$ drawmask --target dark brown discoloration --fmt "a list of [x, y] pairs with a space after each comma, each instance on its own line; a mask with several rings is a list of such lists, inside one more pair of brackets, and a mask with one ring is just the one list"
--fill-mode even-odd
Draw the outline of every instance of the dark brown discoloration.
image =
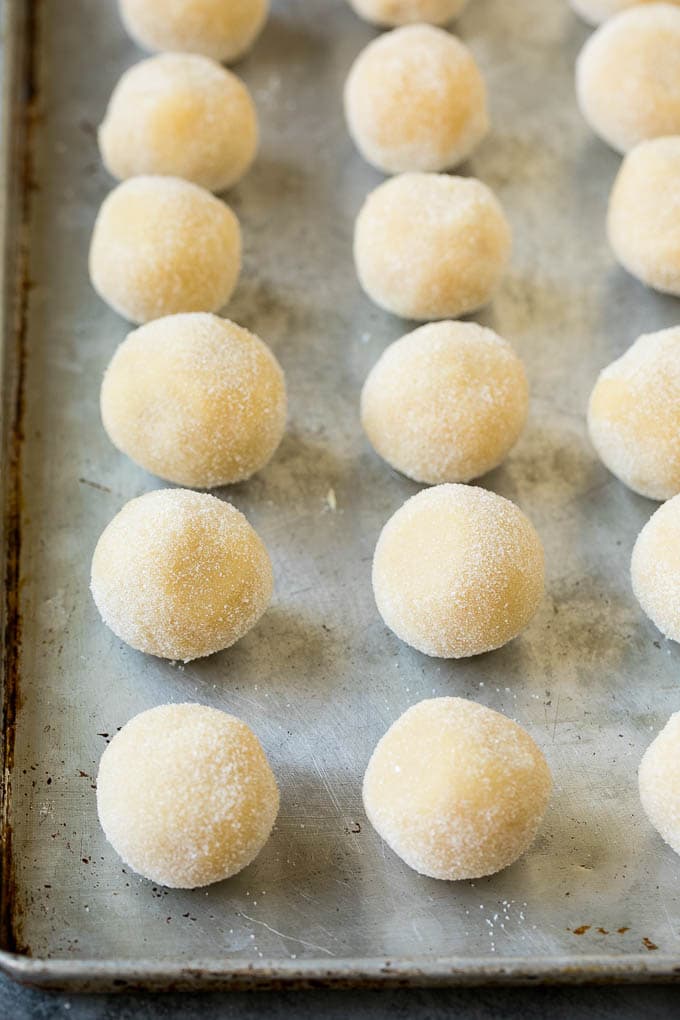
[[24, 437], [25, 389], [29, 306], [31, 292], [29, 234], [32, 211], [32, 196], [35, 189], [33, 143], [40, 94], [37, 67], [37, 59], [41, 2], [19, 5], [13, 16], [21, 19], [19, 48], [15, 51], [10, 86], [11, 144], [8, 148], [8, 190], [15, 200], [8, 213], [16, 218], [6, 236], [15, 240], [3, 253], [7, 270], [5, 358], [4, 368], [8, 413], [3, 435], [5, 466], [4, 512], [5, 600], [3, 611], [3, 731], [2, 766], [5, 779], [2, 789], [2, 830], [0, 896], [0, 936], [3, 947], [18, 952], [27, 952], [21, 944], [18, 928], [21, 905], [16, 901], [12, 860], [11, 797], [11, 772], [13, 764], [16, 716], [20, 701], [19, 687], [22, 622], [20, 598], [21, 578], [22, 497], [22, 448]]

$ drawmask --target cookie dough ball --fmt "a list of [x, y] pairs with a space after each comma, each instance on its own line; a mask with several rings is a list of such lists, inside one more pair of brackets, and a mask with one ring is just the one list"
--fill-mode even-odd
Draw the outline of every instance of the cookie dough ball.
[[622, 357], [612, 363], [601, 373], [591, 395], [588, 414], [588, 423], [591, 439], [600, 457], [609, 470], [634, 491], [651, 499], [666, 500], [680, 492], [680, 326], [641, 336]]
[[680, 495], [676, 495], [657, 510], [640, 532], [634, 547], [631, 564], [631, 575], [633, 590], [643, 610], [665, 637], [680, 642]]
[[389, 346], [369, 374], [362, 392], [361, 413], [363, 427], [374, 448], [391, 466], [417, 481], [426, 483], [465, 482], [484, 474], [501, 462], [518, 439], [526, 420], [528, 405], [528, 385], [523, 365], [509, 343], [490, 330], [473, 323], [449, 321], [424, 325]]
[[637, 6], [613, 18], [596, 31], [586, 43], [577, 61], [577, 94], [582, 113], [596, 134], [616, 150], [624, 154], [643, 140], [680, 133], [680, 8], [668, 2]]
[[643, 808], [651, 823], [665, 841], [676, 853], [680, 854], [680, 711], [671, 716], [667, 723], [646, 751], [640, 764], [638, 776], [640, 797]]
[[480, 488], [457, 484], [445, 484], [423, 491], [406, 501], [383, 528], [374, 553], [372, 580], [377, 607], [385, 623], [402, 640], [427, 655], [448, 658], [466, 657], [496, 649], [516, 637], [533, 618], [542, 596], [544, 585], [544, 556], [541, 542], [529, 519], [510, 501]]
[[354, 239], [354, 258], [360, 284], [369, 297], [382, 308], [405, 318], [416, 320], [456, 318], [473, 311], [487, 303], [502, 276], [509, 258], [511, 243], [510, 228], [500, 205], [490, 189], [476, 179], [436, 174], [407, 173], [386, 181], [369, 194], [357, 218]]
[[549, 801], [552, 781], [547, 763], [531, 736], [519, 725], [498, 712], [462, 698], [446, 697], [424, 700], [407, 710], [379, 741], [366, 770], [363, 787], [363, 801], [369, 821], [394, 852], [414, 870], [429, 877], [450, 880], [474, 879], [493, 874], [517, 861], [533, 841]]
[[104, 530], [97, 544], [92, 561], [91, 591], [103, 620], [116, 636], [137, 650], [168, 659], [188, 661], [227, 648], [249, 631], [267, 608], [273, 589], [272, 565], [264, 545], [244, 516], [234, 507], [210, 495], [179, 489], [153, 491], [128, 502]]
[[137, 714], [113, 737], [101, 758], [97, 780], [97, 805], [99, 818], [106, 837], [125, 864], [144, 877], [167, 887], [188, 889], [220, 881], [241, 871], [256, 857], [269, 838], [279, 808], [279, 795], [276, 781], [257, 737], [244, 722], [219, 710], [198, 704], [168, 704]]
[[132, 332], [118, 348], [105, 374], [101, 392], [101, 408], [103, 424], [114, 445], [147, 470], [167, 480], [186, 487], [207, 488], [234, 483], [249, 477], [268, 462], [282, 439], [286, 417], [286, 393], [283, 373], [274, 355], [259, 338], [234, 323], [210, 314], [196, 313], [168, 317], [153, 321]]
[[414, 23], [426, 23], [443, 26], [458, 16], [467, 5], [468, 0], [349, 0], [352, 7], [360, 17], [371, 23], [384, 27], [394, 27]]
[[[571, 6], [585, 21], [592, 25], [597, 25], [631, 7], [650, 2], [655, 2], [655, 0], [571, 0]], [[671, 0], [671, 2], [679, 3], [679, 0]]]
[[118, 0], [122, 20], [128, 33], [139, 46], [149, 51], [171, 51], [197, 53], [221, 62], [234, 62], [249, 50], [265, 23], [269, 7], [269, 0]]
[[227, 303], [237, 284], [241, 270], [241, 226], [229, 207], [202, 188], [174, 177], [145, 176], [133, 178], [116, 187], [104, 201], [97, 217], [90, 252], [90, 278], [99, 296], [118, 313], [133, 322], [144, 322], [177, 312], [214, 312]]
[[255, 155], [258, 138], [256, 110], [247, 88], [235, 75], [210, 59], [198, 55], [167, 53], [142, 61], [124, 73], [112, 95], [98, 137], [103, 162], [110, 173], [120, 180], [143, 174], [174, 176], [191, 181], [211, 191], [221, 191], [234, 185], [248, 169]]
[[344, 93], [345, 113], [350, 134], [364, 158], [375, 167], [387, 173], [407, 171], [438, 171], [455, 167], [469, 156], [488, 131], [485, 84], [472, 54], [458, 39], [441, 29], [425, 25], [412, 25], [386, 34], [372, 41], [356, 59], [349, 73]]
[[109, 194], [102, 205], [96, 220], [89, 255], [90, 277], [95, 290], [114, 310], [131, 321], [140, 323], [174, 313], [197, 311], [214, 312], [227, 303], [236, 285], [241, 267], [241, 238], [238, 220], [229, 207], [201, 187], [177, 178], [157, 176], [141, 176], [126, 181]]
[[664, 138], [641, 143], [625, 159], [614, 184], [609, 202], [608, 225], [609, 240], [616, 258], [625, 269], [644, 283], [657, 290], [680, 296], [680, 138]]

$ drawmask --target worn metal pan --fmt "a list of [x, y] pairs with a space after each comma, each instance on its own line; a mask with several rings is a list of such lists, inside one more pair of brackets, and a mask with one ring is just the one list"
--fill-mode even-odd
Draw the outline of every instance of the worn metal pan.
[[[127, 326], [96, 298], [87, 280], [87, 244], [97, 207], [112, 184], [99, 162], [94, 131], [119, 73], [140, 56], [119, 25], [113, 2], [15, 0], [6, 6], [3, 226], [3, 650], [1, 967], [25, 983], [83, 988], [376, 983], [442, 983], [669, 979], [680, 973], [680, 863], [648, 826], [638, 802], [635, 771], [644, 746], [679, 703], [677, 648], [663, 640], [634, 604], [628, 581], [629, 550], [654, 506], [618, 485], [592, 455], [584, 430], [584, 407], [596, 372], [640, 334], [678, 321], [678, 303], [645, 290], [614, 266], [603, 232], [606, 196], [619, 159], [589, 135], [575, 108], [571, 70], [586, 31], [561, 0], [474, 0], [457, 27], [484, 67], [492, 95], [494, 131], [466, 168], [497, 189], [515, 229], [513, 267], [483, 319], [514, 342], [527, 364], [534, 398], [527, 432], [510, 458], [483, 483], [518, 502], [536, 523], [547, 549], [548, 592], [538, 617], [519, 639], [498, 652], [460, 663], [431, 660], [399, 643], [377, 616], [370, 588], [370, 558], [380, 526], [416, 487], [385, 467], [363, 440], [356, 410], [361, 383], [382, 349], [410, 326], [374, 308], [359, 291], [351, 263], [351, 224], [366, 192], [381, 179], [357, 157], [343, 127], [341, 85], [353, 57], [374, 33], [340, 0], [274, 0], [271, 20], [252, 54], [238, 68], [255, 95], [262, 124], [261, 157], [229, 199], [242, 221], [246, 245], [245, 272], [228, 314], [268, 340], [286, 368], [291, 398], [290, 430], [276, 458], [256, 479], [222, 493], [246, 512], [272, 551], [277, 579], [276, 603], [255, 630], [229, 652], [181, 668], [124, 648], [100, 623], [88, 593], [89, 558], [98, 534], [124, 501], [159, 484], [112, 449], [98, 423], [98, 380]], [[237, 878], [200, 892], [169, 892], [129, 874], [105, 843], [96, 819], [93, 785], [99, 756], [111, 734], [137, 711], [163, 701], [201, 700], [235, 712], [256, 729], [280, 779], [283, 797], [278, 828], [259, 860]], [[360, 801], [360, 778], [375, 741], [406, 706], [432, 693], [471, 696], [522, 721], [546, 751], [556, 778], [555, 797], [536, 845], [516, 866], [488, 880], [451, 885], [419, 877], [392, 855], [366, 823]]]

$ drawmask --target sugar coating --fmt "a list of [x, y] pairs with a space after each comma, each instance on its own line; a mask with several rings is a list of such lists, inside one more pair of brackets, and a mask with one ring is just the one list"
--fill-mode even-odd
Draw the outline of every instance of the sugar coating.
[[140, 323], [169, 314], [194, 311], [215, 312], [227, 303], [235, 287], [241, 268], [241, 236], [238, 220], [230, 208], [203, 188], [178, 178], [158, 176], [139, 176], [126, 181], [113, 190], [103, 202], [95, 223], [89, 255], [90, 277], [95, 290], [114, 310], [131, 321]]
[[515, 638], [535, 614], [544, 590], [544, 557], [542, 544], [531, 522], [514, 503], [478, 487], [447, 483], [424, 491], [408, 499], [386, 524], [381, 533], [374, 553], [372, 579], [377, 607], [386, 625], [402, 640], [427, 655], [448, 658], [467, 657], [495, 649]]
[[610, 195], [607, 225], [609, 241], [617, 259], [630, 273], [649, 286], [660, 291], [680, 296], [680, 138], [668, 137], [641, 143], [625, 157]]
[[[632, 7], [645, 3], [655, 2], [655, 0], [570, 0], [572, 8], [587, 22], [592, 25], [598, 25], [617, 14]], [[670, 0], [671, 3], [680, 3], [680, 0]]]
[[648, 748], [641, 761], [638, 774], [639, 790], [642, 806], [652, 825], [675, 852], [680, 854], [680, 712], [675, 712]]
[[286, 419], [286, 392], [283, 371], [271, 351], [258, 337], [234, 323], [206, 313], [188, 313], [155, 320], [130, 333], [117, 350], [105, 374], [101, 392], [101, 409], [103, 424], [113, 444], [147, 470], [173, 483], [194, 488], [209, 488], [241, 481], [262, 468], [270, 459], [282, 438]]
[[121, 18], [127, 31], [138, 45], [150, 51], [172, 51], [198, 53], [221, 62], [231, 62], [243, 56], [250, 48], [263, 27], [268, 14], [269, 0], [118, 0]]
[[652, 499], [666, 500], [680, 492], [680, 327], [673, 327], [656, 333], [641, 336], [622, 357], [610, 364], [600, 375], [591, 395], [588, 413], [588, 423], [591, 439], [600, 457], [610, 471], [633, 490]]
[[417, 481], [429, 483], [466, 482], [489, 471], [503, 460], [523, 430], [528, 408], [528, 385], [523, 365], [510, 344], [491, 330], [470, 322], [446, 321], [424, 325], [390, 345], [370, 373], [362, 390], [361, 413], [363, 427], [374, 448], [393, 467]]
[[487, 303], [505, 270], [511, 247], [510, 229], [500, 205], [491, 191], [479, 180], [438, 174], [406, 173], [386, 181], [369, 194], [357, 217], [354, 236], [354, 258], [360, 284], [369, 297], [381, 307], [402, 317], [417, 320], [455, 318], [473, 311]]
[[499, 713], [463, 698], [444, 697], [424, 700], [408, 709], [381, 738], [368, 764], [363, 783], [363, 802], [370, 822], [395, 853], [417, 872], [433, 878], [452, 880], [472, 879], [494, 874], [517, 860], [533, 842], [549, 800], [552, 784], [550, 769], [532, 737], [518, 724]]
[[104, 530], [96, 546], [92, 562], [91, 591], [104, 623], [121, 639], [137, 650], [168, 659], [188, 661], [229, 647], [255, 625], [267, 607], [273, 591], [272, 566], [265, 546], [244, 516], [235, 507], [210, 495], [181, 489], [152, 491], [127, 503]]
[[595, 133], [616, 150], [624, 154], [643, 140], [680, 133], [680, 11], [676, 5], [669, 3], [653, 3], [634, 7], [605, 22], [587, 41], [578, 58], [576, 72], [577, 95], [581, 111]]
[[631, 577], [633, 590], [643, 610], [665, 636], [675, 641], [680, 641], [680, 495], [676, 495], [657, 509], [640, 533], [634, 546], [631, 563]]
[[221, 191], [235, 184], [251, 165], [257, 148], [258, 130], [255, 106], [245, 85], [233, 74], [211, 59], [191, 54], [166, 53], [142, 61], [125, 72], [113, 92], [98, 137], [103, 162], [110, 173], [120, 180], [144, 174], [174, 176], [191, 181], [211, 191]]
[[380, 26], [391, 27], [414, 23], [427, 23], [435, 25], [444, 25], [459, 15], [467, 5], [468, 0], [349, 0], [352, 7], [363, 19]]
[[350, 134], [365, 159], [380, 170], [389, 173], [408, 171], [438, 171], [452, 168], [467, 158], [486, 134], [489, 126], [484, 82], [473, 56], [464, 44], [446, 31], [427, 25], [412, 25], [397, 29], [373, 40], [357, 57], [347, 78], [344, 94], [345, 113]]
[[108, 840], [127, 866], [146, 878], [170, 888], [193, 888], [218, 882], [241, 871], [257, 856], [269, 837], [278, 812], [279, 794], [276, 781], [257, 737], [243, 721], [213, 708], [193, 703], [163, 705], [138, 714], [114, 736], [101, 757], [97, 779], [97, 805], [100, 822]]

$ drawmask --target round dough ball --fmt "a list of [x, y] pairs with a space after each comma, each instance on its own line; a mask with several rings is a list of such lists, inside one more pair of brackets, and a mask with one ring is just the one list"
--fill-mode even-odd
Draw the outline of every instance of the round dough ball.
[[517, 861], [533, 841], [549, 801], [552, 779], [547, 763], [531, 736], [518, 724], [498, 712], [462, 698], [446, 697], [424, 700], [407, 710], [379, 741], [367, 767], [363, 785], [363, 802], [369, 821], [394, 852], [414, 870], [429, 877], [448, 880], [474, 879], [493, 874]]
[[382, 308], [405, 318], [416, 320], [456, 318], [476, 310], [488, 302], [504, 271], [509, 258], [511, 243], [510, 228], [500, 205], [490, 189], [477, 179], [435, 174], [407, 173], [386, 181], [369, 194], [357, 218], [354, 239], [354, 258], [360, 284], [369, 297]]
[[640, 797], [643, 808], [652, 825], [675, 852], [680, 854], [680, 712], [675, 712], [646, 751], [640, 764], [638, 776]]
[[352, 7], [360, 17], [371, 23], [384, 27], [394, 27], [414, 23], [426, 23], [443, 26], [458, 16], [467, 5], [468, 0], [349, 0]]
[[212, 496], [181, 489], [152, 491], [127, 503], [104, 530], [96, 546], [92, 562], [91, 591], [102, 618], [115, 635], [135, 649], [167, 659], [189, 661], [229, 647], [254, 626], [268, 606], [273, 590], [272, 566], [264, 544], [243, 515], [235, 507]]
[[383, 35], [371, 42], [356, 59], [347, 78], [344, 95], [345, 113], [350, 134], [364, 158], [375, 167], [387, 173], [407, 171], [437, 171], [452, 168], [467, 158], [486, 134], [489, 127], [484, 80], [471, 53], [458, 39], [441, 29], [425, 25], [412, 25]]
[[666, 500], [680, 492], [680, 326], [641, 336], [622, 357], [610, 364], [600, 375], [591, 395], [588, 414], [588, 423], [591, 439], [600, 457], [609, 470], [634, 491], [651, 499]]
[[617, 259], [625, 269], [644, 283], [657, 290], [680, 296], [680, 138], [662, 138], [639, 144], [625, 159], [613, 187], [610, 199], [607, 225], [610, 244]]
[[232, 322], [205, 313], [191, 313], [158, 319], [132, 332], [118, 348], [104, 376], [101, 393], [101, 412], [105, 429], [115, 446], [149, 471], [165, 479], [187, 487], [208, 488], [238, 482], [251, 476], [268, 462], [282, 439], [286, 417], [286, 392], [283, 372], [272, 352], [258, 337]]
[[128, 33], [139, 46], [149, 51], [170, 51], [198, 53], [221, 62], [234, 62], [248, 51], [264, 26], [269, 8], [269, 0], [118, 0], [122, 20]]
[[144, 877], [167, 887], [188, 889], [220, 881], [241, 871], [255, 858], [269, 838], [279, 808], [277, 783], [257, 737], [244, 722], [219, 710], [198, 704], [167, 704], [135, 715], [113, 738], [102, 755], [97, 778], [97, 805], [99, 818], [106, 837], [125, 864]]
[[384, 526], [374, 553], [372, 578], [376, 604], [385, 623], [400, 639], [427, 655], [448, 658], [466, 657], [496, 649], [516, 637], [535, 615], [544, 590], [544, 556], [541, 542], [530, 520], [512, 502], [481, 488], [457, 484], [447, 484], [424, 490], [406, 501]]
[[96, 220], [89, 254], [89, 267], [92, 284], [101, 298], [126, 319], [140, 323], [174, 313], [197, 311], [214, 312], [226, 304], [233, 293], [241, 268], [241, 238], [238, 220], [229, 207], [201, 187], [177, 178], [156, 176], [143, 176], [130, 179], [113, 190], [103, 202]]
[[258, 143], [257, 113], [248, 89], [235, 75], [210, 59], [198, 55], [167, 53], [140, 62], [124, 73], [112, 95], [98, 135], [101, 156], [108, 171], [120, 180], [139, 175], [156, 174], [184, 178], [212, 191], [220, 191], [230, 187], [240, 179], [252, 163]]
[[635, 7], [616, 16], [596, 31], [585, 44], [578, 59], [576, 77], [578, 101], [583, 115], [595, 133], [616, 150], [624, 154], [643, 140], [680, 133], [680, 9], [671, 3], [655, 3]]
[[631, 575], [633, 590], [643, 610], [665, 637], [680, 642], [680, 495], [676, 495], [657, 510], [640, 532], [633, 550], [631, 565]]
[[[645, 3], [655, 2], [655, 0], [571, 0], [571, 6], [585, 21], [592, 25], [597, 25], [629, 8]], [[680, 0], [669, 0], [677, 4]]]
[[369, 374], [362, 392], [361, 413], [363, 427], [374, 448], [391, 466], [417, 481], [426, 483], [465, 482], [484, 474], [501, 462], [518, 439], [526, 419], [528, 407], [528, 385], [523, 365], [509, 343], [490, 330], [473, 323], [449, 321], [424, 325], [389, 346]]

